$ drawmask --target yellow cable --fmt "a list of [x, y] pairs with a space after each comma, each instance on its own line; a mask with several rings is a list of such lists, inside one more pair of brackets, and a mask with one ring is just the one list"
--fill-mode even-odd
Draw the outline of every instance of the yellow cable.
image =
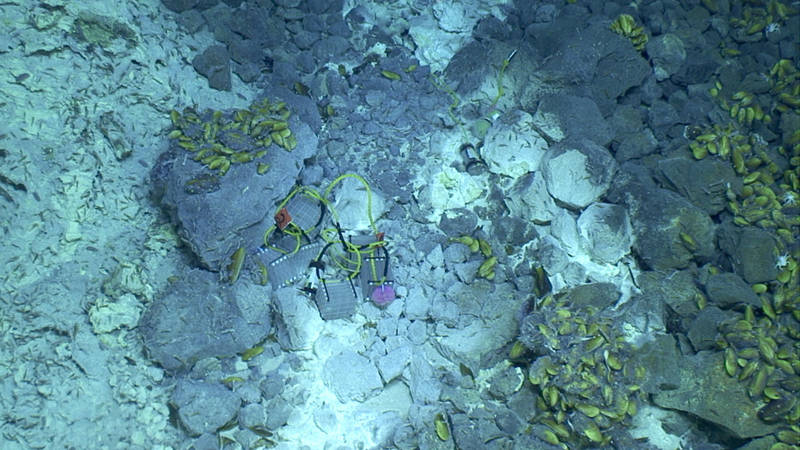
[[[324, 198], [328, 199], [334, 186], [344, 179], [349, 178], [354, 178], [359, 181], [364, 185], [367, 195], [367, 214], [370, 226], [376, 236], [378, 233], [372, 214], [372, 196], [370, 187], [364, 178], [356, 174], [343, 174], [332, 181], [326, 189], [324, 193]], [[338, 222], [338, 216], [335, 211], [334, 208], [330, 207], [334, 219]]]

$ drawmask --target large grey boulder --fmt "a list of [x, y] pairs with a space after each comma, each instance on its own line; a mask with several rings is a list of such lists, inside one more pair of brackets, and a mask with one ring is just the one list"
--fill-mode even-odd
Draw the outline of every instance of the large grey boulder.
[[139, 326], [147, 350], [151, 358], [167, 370], [178, 371], [190, 369], [198, 360], [208, 357], [233, 356], [253, 346], [271, 331], [269, 303], [264, 301], [263, 287], [239, 282], [232, 286], [219, 284], [217, 274], [197, 269], [192, 269], [183, 274], [180, 279], [171, 285], [168, 293], [155, 299], [141, 318]]
[[488, 131], [481, 150], [481, 154], [491, 172], [513, 178], [518, 178], [527, 173], [536, 171], [548, 147], [547, 141], [537, 132], [533, 125], [533, 117], [525, 111], [513, 110], [501, 116]]
[[[291, 152], [273, 144], [266, 148], [266, 153], [250, 162], [232, 164], [226, 174], [210, 169], [194, 159], [195, 154], [181, 148], [179, 139], [172, 140], [170, 150], [161, 156], [151, 173], [155, 197], [178, 225], [181, 238], [198, 258], [199, 264], [211, 270], [218, 270], [227, 265], [233, 252], [241, 246], [251, 251], [261, 244], [264, 231], [272, 224], [276, 205], [287, 196], [299, 177], [305, 160], [316, 153], [318, 138], [312, 129], [318, 117], [307, 113], [310, 99], [287, 94], [282, 96], [292, 114], [288, 121], [290, 129], [298, 144]], [[229, 130], [224, 133], [235, 133], [240, 142], [235, 151], [249, 151], [257, 145], [249, 136]], [[202, 125], [213, 120], [213, 113], [209, 111], [197, 115]], [[258, 164], [265, 164], [270, 167], [266, 172], [258, 174]], [[222, 121], [227, 124], [230, 120], [231, 112], [224, 112]]]
[[601, 145], [608, 145], [614, 136], [613, 130], [602, 114], [597, 104], [590, 98], [561, 94], [549, 94], [542, 98], [532, 119], [533, 124], [539, 132], [552, 141], [559, 142], [566, 140], [577, 141], [587, 139]]
[[629, 253], [633, 240], [633, 232], [626, 209], [618, 205], [603, 203], [594, 203], [585, 209], [577, 220], [578, 233], [586, 240], [587, 249], [592, 258], [600, 262], [613, 264]]
[[578, 209], [585, 207], [601, 198], [609, 188], [618, 168], [616, 161], [607, 149], [590, 140], [584, 140], [577, 142], [569, 141], [554, 146], [549, 149], [541, 162], [541, 166], [548, 191], [553, 198], [565, 204], [569, 207]]
[[205, 433], [213, 433], [232, 419], [237, 414], [241, 401], [239, 396], [224, 386], [217, 383], [213, 384], [204, 382], [184, 379], [179, 381], [176, 388], [169, 402], [176, 408], [181, 423], [191, 435], [195, 436]]
[[559, 208], [547, 191], [546, 184], [541, 171], [532, 173], [528, 173], [518, 178], [504, 199], [504, 201], [514, 217], [520, 217], [538, 224], [550, 222], [553, 218]]
[[758, 404], [750, 400], [746, 392], [746, 384], [726, 374], [723, 368], [723, 353], [703, 351], [693, 355], [682, 356], [665, 370], [676, 373], [675, 379], [678, 383], [660, 388], [652, 397], [655, 404], [664, 408], [683, 411], [725, 429], [737, 438], [744, 439], [768, 435], [778, 430], [781, 425], [764, 423], [757, 415]]

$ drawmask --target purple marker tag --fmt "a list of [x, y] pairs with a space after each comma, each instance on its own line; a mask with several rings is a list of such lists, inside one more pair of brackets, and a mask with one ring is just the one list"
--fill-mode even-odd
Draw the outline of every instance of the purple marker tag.
[[396, 298], [396, 294], [392, 286], [387, 284], [383, 284], [383, 285], [375, 287], [372, 292], [370, 298], [376, 305], [380, 306], [384, 306], [392, 302]]

